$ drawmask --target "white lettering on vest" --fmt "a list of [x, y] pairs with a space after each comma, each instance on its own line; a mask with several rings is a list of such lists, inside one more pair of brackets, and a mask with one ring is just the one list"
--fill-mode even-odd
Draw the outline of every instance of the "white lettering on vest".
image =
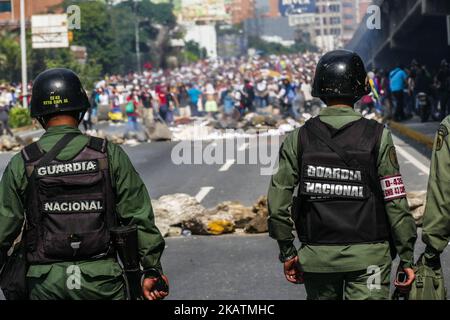
[[65, 213], [66, 212], [98, 212], [103, 210], [103, 206], [101, 201], [95, 200], [84, 200], [86, 201], [81, 201], [59, 202], [56, 201], [52, 202], [45, 202], [43, 208], [44, 212], [56, 213], [61, 212]]
[[342, 196], [352, 198], [364, 198], [364, 187], [362, 186], [351, 185], [341, 184], [323, 183], [317, 182], [305, 182], [305, 187], [304, 192], [311, 195], [324, 196]]
[[47, 166], [39, 167], [37, 169], [37, 176], [57, 175], [71, 173], [88, 172], [92, 172], [97, 170], [98, 166], [97, 161], [91, 160], [89, 161], [85, 161], [77, 162], [62, 164], [56, 164]]
[[362, 174], [360, 170], [354, 170], [342, 168], [338, 168], [319, 166], [307, 165], [306, 174], [308, 178], [320, 178], [333, 180], [352, 181], [362, 181]]

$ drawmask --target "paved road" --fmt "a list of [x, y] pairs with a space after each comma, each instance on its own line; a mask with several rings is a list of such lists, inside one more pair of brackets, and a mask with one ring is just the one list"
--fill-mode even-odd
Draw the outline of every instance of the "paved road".
[[[163, 195], [175, 193], [185, 193], [195, 196], [205, 187], [212, 187], [202, 200], [202, 204], [207, 207], [211, 207], [221, 201], [230, 200], [238, 200], [248, 205], [253, 203], [261, 195], [266, 194], [270, 179], [269, 175], [261, 175], [261, 165], [255, 164], [237, 164], [236, 153], [244, 153], [248, 163], [250, 153], [254, 154], [257, 148], [253, 141], [245, 140], [234, 140], [235, 156], [225, 154], [218, 164], [187, 164], [177, 165], [173, 163], [171, 157], [173, 148], [178, 144], [174, 142], [166, 142], [146, 143], [134, 146], [123, 146], [148, 188], [152, 198], [157, 198]], [[426, 156], [416, 151], [414, 147], [400, 138], [395, 137], [399, 160], [406, 185], [409, 191], [415, 191], [426, 190], [427, 176], [429, 161]], [[279, 139], [273, 138], [267, 142], [269, 153], [272, 157], [276, 157], [279, 145]], [[0, 158], [0, 173], [2, 173], [13, 153], [1, 153]], [[193, 153], [201, 150], [206, 153], [205, 148], [212, 145], [210, 141], [204, 141], [201, 146], [195, 146]], [[231, 159], [235, 159], [235, 163], [230, 163]], [[220, 140], [216, 142], [220, 148]], [[258, 151], [261, 151], [261, 143]]]
[[[276, 243], [265, 234], [253, 236], [189, 237], [169, 238], [163, 260], [164, 267], [171, 280], [172, 291], [171, 299], [305, 299], [304, 287], [291, 285], [284, 280], [281, 267], [277, 260], [278, 249]], [[261, 175], [261, 165], [246, 165], [233, 163], [231, 155], [226, 155], [222, 164], [176, 165], [172, 163], [171, 154], [173, 148], [178, 144], [170, 142], [161, 142], [124, 147], [133, 163], [148, 187], [152, 198], [156, 198], [162, 195], [180, 192], [200, 197], [204, 206], [211, 207], [223, 200], [238, 200], [248, 205], [253, 203], [259, 196], [266, 193], [270, 177]], [[408, 191], [426, 190], [429, 159], [404, 140], [395, 137], [401, 169]], [[237, 141], [235, 147], [248, 153], [257, 147], [247, 142]], [[0, 173], [3, 171], [12, 154], [0, 154]], [[275, 140], [263, 143], [272, 146], [276, 155], [278, 146]], [[446, 254], [443, 262], [445, 269], [449, 268], [450, 256]], [[196, 149], [204, 151], [209, 142]]]
[[434, 138], [440, 124], [440, 122], [433, 121], [429, 121], [424, 123], [421, 122], [419, 117], [415, 116], [413, 118], [403, 122], [400, 123], [414, 130], [430, 137], [430, 138]]

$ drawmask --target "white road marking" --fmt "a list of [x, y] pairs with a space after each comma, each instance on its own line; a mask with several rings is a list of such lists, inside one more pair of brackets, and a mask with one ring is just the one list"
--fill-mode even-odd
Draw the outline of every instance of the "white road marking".
[[207, 195], [210, 191], [214, 189], [215, 188], [211, 186], [207, 186], [205, 187], [201, 187], [200, 191], [199, 191], [195, 197], [198, 202], [200, 203]]
[[397, 145], [396, 148], [396, 149], [400, 155], [408, 160], [412, 164], [426, 175], [428, 176], [429, 174], [429, 167], [423, 164], [415, 158], [401, 146]]
[[219, 172], [223, 172], [229, 170], [230, 167], [235, 163], [235, 159], [227, 159], [226, 161], [219, 170]]
[[238, 149], [238, 151], [243, 151], [248, 148], [249, 144], [250, 143], [243, 143]]

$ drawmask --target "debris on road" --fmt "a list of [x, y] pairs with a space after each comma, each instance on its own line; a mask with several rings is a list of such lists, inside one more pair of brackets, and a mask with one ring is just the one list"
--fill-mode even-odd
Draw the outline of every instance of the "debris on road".
[[238, 201], [225, 201], [218, 204], [215, 208], [211, 210], [214, 214], [229, 214], [233, 217], [234, 223], [236, 228], [243, 229], [252, 219], [256, 217], [256, 213], [251, 209], [253, 208], [246, 207]]
[[194, 235], [219, 235], [234, 232], [235, 226], [231, 215], [227, 215], [223, 214], [211, 215], [206, 213], [202, 215], [183, 222], [182, 224], [183, 228], [190, 230]]
[[156, 224], [163, 235], [167, 237], [185, 235], [187, 231], [194, 235], [218, 235], [236, 232], [236, 229], [243, 230], [248, 233], [262, 233], [267, 232], [267, 221], [268, 213], [266, 196], [260, 197], [252, 207], [247, 207], [236, 201], [224, 201], [211, 209], [207, 209], [200, 204], [194, 197], [184, 194], [178, 194], [166, 195], [152, 201]]
[[151, 141], [158, 141], [171, 140], [172, 138], [172, 133], [169, 128], [166, 124], [158, 121], [157, 121], [152, 124], [149, 124], [147, 128], [148, 135]]
[[[235, 233], [239, 235], [260, 233], [264, 233], [268, 232], [268, 226], [267, 222], [269, 214], [266, 195], [259, 197], [255, 203], [250, 207], [244, 205], [238, 201], [225, 201], [218, 204], [213, 208], [207, 209], [203, 206], [193, 197], [189, 195], [178, 193], [180, 194], [165, 195], [156, 200], [152, 200], [156, 224], [164, 237], [199, 235], [220, 235], [230, 233]], [[409, 206], [417, 225], [421, 226], [422, 222], [426, 200], [426, 191], [419, 191], [417, 192], [410, 192], [407, 194]]]
[[0, 151], [16, 151], [20, 150], [21, 146], [21, 143], [14, 137], [12, 137], [7, 135], [4, 135], [0, 136]]
[[213, 119], [198, 119], [194, 122], [186, 124], [181, 124], [170, 128], [173, 134], [172, 139], [174, 141], [211, 140], [220, 139], [246, 137], [252, 137], [256, 135], [268, 135], [272, 136], [283, 135], [301, 126], [302, 122], [298, 122], [291, 118], [282, 118], [281, 116], [269, 115], [261, 115], [254, 113], [245, 115], [245, 117], [238, 121], [232, 118], [221, 118], [217, 120]]
[[268, 213], [267, 196], [261, 196], [253, 206], [252, 209], [256, 216], [245, 226], [244, 231], [248, 233], [263, 233], [268, 232], [268, 226], [267, 221], [268, 217]]

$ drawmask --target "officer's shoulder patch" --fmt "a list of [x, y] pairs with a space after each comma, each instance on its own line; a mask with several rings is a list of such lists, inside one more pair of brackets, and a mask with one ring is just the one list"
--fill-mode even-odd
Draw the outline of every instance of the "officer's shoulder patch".
[[439, 127], [437, 134], [436, 142], [435, 146], [435, 150], [437, 151], [441, 150], [444, 144], [444, 140], [447, 135], [448, 137], [449, 132], [447, 127], [445, 125], [441, 124]]
[[389, 159], [392, 165], [395, 169], [399, 170], [399, 165], [397, 156], [395, 146], [391, 146], [388, 151], [388, 153]]

